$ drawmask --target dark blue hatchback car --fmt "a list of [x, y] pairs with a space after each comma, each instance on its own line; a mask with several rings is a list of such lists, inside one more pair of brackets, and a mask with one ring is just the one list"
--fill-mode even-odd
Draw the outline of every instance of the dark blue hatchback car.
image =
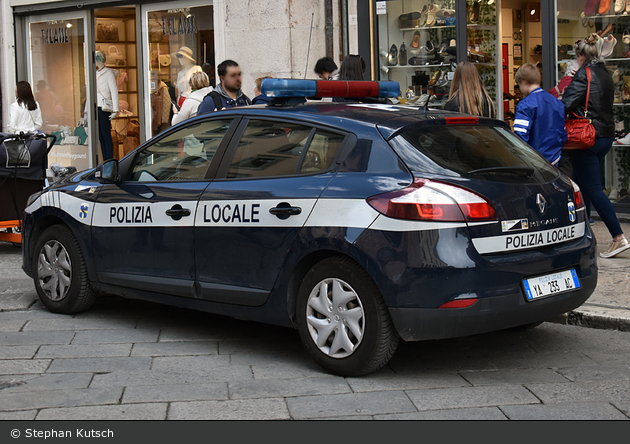
[[52, 312], [73, 313], [88, 309], [99, 293], [108, 293], [297, 328], [307, 350], [325, 370], [340, 375], [363, 375], [384, 366], [392, 356], [400, 339], [408, 341], [456, 337], [522, 326], [533, 326], [582, 305], [597, 284], [596, 243], [586, 218], [579, 187], [514, 135], [503, 122], [458, 114], [400, 106], [364, 103], [288, 103], [277, 100], [276, 104], [225, 110], [193, 118], [155, 137], [118, 162], [114, 159], [61, 181], [30, 197], [23, 223], [23, 269], [33, 280], [42, 303]]

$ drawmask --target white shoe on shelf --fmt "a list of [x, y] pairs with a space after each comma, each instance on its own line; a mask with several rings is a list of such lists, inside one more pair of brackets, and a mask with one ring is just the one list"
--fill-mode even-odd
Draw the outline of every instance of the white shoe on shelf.
[[625, 136], [621, 138], [615, 140], [614, 144], [617, 145], [630, 145], [630, 133]]

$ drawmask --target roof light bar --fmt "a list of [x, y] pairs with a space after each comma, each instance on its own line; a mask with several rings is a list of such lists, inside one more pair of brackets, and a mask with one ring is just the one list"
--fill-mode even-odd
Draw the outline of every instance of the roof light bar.
[[363, 97], [386, 98], [398, 97], [400, 90], [399, 82], [387, 81], [342, 81], [328, 80], [324, 81], [312, 80], [280, 79], [264, 79], [261, 84], [261, 93], [272, 98], [313, 97], [337, 97], [358, 98]]

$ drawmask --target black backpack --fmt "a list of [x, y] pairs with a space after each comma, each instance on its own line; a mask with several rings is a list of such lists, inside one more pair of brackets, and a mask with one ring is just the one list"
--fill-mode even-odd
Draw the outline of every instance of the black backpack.
[[[223, 104], [221, 96], [217, 91], [213, 90], [205, 96], [203, 100], [205, 100], [208, 96], [212, 97], [213, 100], [215, 105], [215, 109], [218, 111], [222, 109], [223, 109]], [[243, 95], [247, 104], [251, 106], [251, 100], [245, 95]]]
[[213, 90], [205, 96], [203, 100], [205, 100], [208, 96], [212, 97], [213, 100], [215, 105], [215, 110], [221, 110], [223, 107], [223, 103], [221, 97], [221, 95], [217, 92]]

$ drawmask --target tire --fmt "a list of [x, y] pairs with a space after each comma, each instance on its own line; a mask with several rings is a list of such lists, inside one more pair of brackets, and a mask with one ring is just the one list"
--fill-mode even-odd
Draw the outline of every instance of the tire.
[[69, 314], [76, 313], [87, 310], [94, 302], [96, 297], [91, 288], [84, 257], [77, 239], [67, 227], [60, 225], [55, 225], [45, 230], [36, 243], [33, 260], [34, 282], [40, 301], [50, 312]]
[[[349, 258], [336, 257], [323, 260], [314, 266], [306, 275], [300, 287], [296, 306], [298, 331], [306, 349], [319, 365], [329, 372], [342, 376], [360, 376], [377, 370], [385, 365], [393, 355], [400, 340], [378, 288], [368, 273]], [[326, 291], [326, 299], [320, 299], [320, 293]]]

